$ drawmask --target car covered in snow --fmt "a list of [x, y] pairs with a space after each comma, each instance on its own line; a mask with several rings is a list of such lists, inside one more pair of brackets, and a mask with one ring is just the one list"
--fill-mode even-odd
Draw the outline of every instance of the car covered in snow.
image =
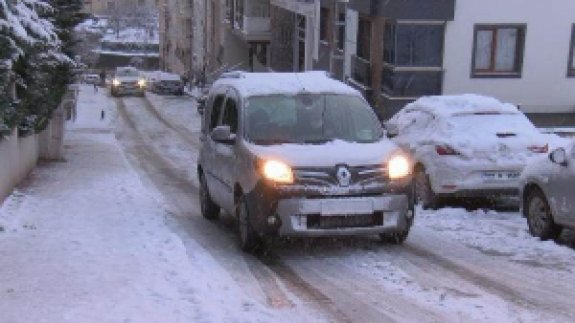
[[95, 74], [85, 74], [82, 76], [84, 83], [89, 84], [94, 84], [98, 85], [101, 84], [102, 81], [99, 75]]
[[137, 68], [128, 66], [129, 67], [120, 67], [116, 68], [113, 78], [111, 86], [111, 96], [117, 96], [127, 94], [129, 94], [141, 96], [145, 96], [146, 83], [145, 76]]
[[184, 95], [184, 84], [180, 76], [176, 74], [165, 72], [159, 71], [155, 71], [149, 76], [148, 89], [152, 92], [160, 94]]
[[410, 157], [384, 136], [383, 128], [372, 109], [356, 90], [319, 72], [291, 73], [252, 73], [232, 72], [224, 75], [211, 86], [202, 123], [202, 145], [197, 167], [200, 183], [200, 202], [203, 215], [209, 219], [217, 218], [221, 209], [237, 217], [241, 248], [247, 251], [253, 250], [265, 236], [304, 237], [354, 235], [379, 235], [382, 239], [397, 243], [403, 242], [408, 234], [415, 215]]
[[488, 198], [504, 196], [517, 196], [520, 174], [530, 158], [548, 152], [548, 135], [541, 134], [522, 112], [514, 106], [489, 97], [468, 94], [455, 96], [440, 96], [424, 97], [404, 107], [386, 123], [387, 135], [396, 143], [413, 154], [415, 162], [416, 199], [425, 208], [435, 208], [447, 197]]
[[521, 177], [520, 193], [522, 214], [526, 217], [530, 233], [544, 240], [557, 238], [564, 227], [575, 229], [575, 141], [570, 141], [563, 147], [559, 147], [546, 156], [536, 159], [527, 165]]

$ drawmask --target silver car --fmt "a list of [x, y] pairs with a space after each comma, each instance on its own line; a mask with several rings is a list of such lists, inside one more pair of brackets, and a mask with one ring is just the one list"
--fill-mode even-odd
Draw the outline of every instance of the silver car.
[[145, 78], [139, 70], [133, 67], [118, 67], [115, 72], [113, 80], [111, 86], [111, 96], [118, 96], [127, 94], [130, 95], [145, 96], [146, 82]]
[[303, 236], [379, 235], [383, 239], [400, 244], [406, 239], [413, 221], [414, 205], [410, 158], [384, 136], [383, 129], [375, 114], [359, 93], [350, 87], [319, 72], [301, 73], [238, 73], [226, 74], [212, 86], [203, 118], [202, 131], [202, 146], [197, 167], [200, 183], [200, 198], [202, 213], [208, 220], [217, 218], [221, 209], [237, 217], [240, 235], [240, 245], [243, 250], [250, 251], [257, 247], [262, 236]]
[[575, 144], [571, 142], [564, 147], [557, 148], [547, 158], [543, 158], [527, 166], [522, 177], [521, 193], [522, 203], [522, 213], [527, 219], [529, 230], [531, 234], [544, 240], [557, 238], [564, 227], [575, 228]]

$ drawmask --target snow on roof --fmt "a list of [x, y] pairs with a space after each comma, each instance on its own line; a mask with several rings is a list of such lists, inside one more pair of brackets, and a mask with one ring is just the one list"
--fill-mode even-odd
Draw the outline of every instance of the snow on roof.
[[515, 114], [521, 113], [517, 107], [511, 104], [502, 102], [494, 98], [473, 94], [465, 94], [463, 95], [441, 96], [431, 96], [423, 97], [410, 104], [405, 107], [406, 110], [415, 109], [427, 111], [435, 115], [448, 116], [461, 114], [494, 113], [492, 112]]
[[257, 96], [277, 94], [295, 94], [304, 92], [313, 93], [333, 93], [353, 95], [360, 95], [358, 91], [347, 85], [341, 82], [328, 77], [327, 73], [320, 71], [311, 71], [313, 72], [293, 73], [256, 73], [236, 72], [226, 73], [214, 83], [214, 85], [223, 84], [232, 86], [238, 90], [242, 96]]

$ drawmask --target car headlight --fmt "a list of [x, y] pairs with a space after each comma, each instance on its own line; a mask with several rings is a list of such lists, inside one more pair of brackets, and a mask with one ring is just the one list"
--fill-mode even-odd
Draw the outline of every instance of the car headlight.
[[121, 84], [120, 80], [116, 79], [115, 78], [112, 82], [113, 86], [117, 86], [121, 85]]
[[262, 175], [267, 179], [279, 183], [289, 184], [293, 183], [294, 179], [292, 170], [289, 166], [282, 162], [275, 160], [268, 160], [263, 163], [262, 170]]
[[144, 79], [140, 79], [139, 81], [138, 79], [138, 85], [141, 87], [145, 87], [146, 85], [146, 81]]
[[403, 155], [396, 155], [390, 159], [388, 163], [388, 175], [390, 179], [398, 179], [403, 178], [409, 175], [411, 171], [410, 169], [410, 165], [409, 161], [407, 157]]

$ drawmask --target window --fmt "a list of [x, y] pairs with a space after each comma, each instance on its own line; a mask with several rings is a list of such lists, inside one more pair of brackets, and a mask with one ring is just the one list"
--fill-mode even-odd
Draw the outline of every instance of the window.
[[237, 133], [238, 123], [238, 114], [237, 107], [236, 103], [234, 99], [228, 97], [225, 104], [225, 108], [222, 119], [222, 125], [228, 126], [230, 127], [230, 131], [233, 135]]
[[210, 120], [209, 131], [213, 130], [218, 124], [220, 114], [225, 97], [224, 95], [217, 95], [214, 100], [213, 103], [212, 108], [210, 112]]
[[569, 67], [568, 70], [568, 76], [573, 77], [575, 77], [575, 23], [572, 28], [572, 33], [570, 45]]
[[441, 67], [442, 63], [444, 34], [444, 24], [410, 24], [402, 23], [398, 24], [390, 22], [385, 24], [384, 39], [384, 61], [390, 65], [412, 67]]
[[472, 77], [520, 77], [521, 75], [524, 47], [525, 31], [526, 25], [476, 25], [474, 39], [473, 64]]
[[327, 8], [321, 8], [320, 11], [320, 40], [322, 41], [326, 41], [326, 43], [329, 39], [329, 35], [328, 37], [329, 31], [329, 27], [328, 29], [329, 23], [329, 9]]
[[338, 14], [337, 28], [337, 44], [336, 44], [338, 49], [343, 51], [344, 50], [345, 42], [345, 25], [346, 21], [345, 12], [342, 12]]
[[368, 61], [370, 60], [370, 53], [371, 31], [371, 21], [365, 17], [360, 17], [358, 23], [357, 46], [357, 56], [364, 59]]

